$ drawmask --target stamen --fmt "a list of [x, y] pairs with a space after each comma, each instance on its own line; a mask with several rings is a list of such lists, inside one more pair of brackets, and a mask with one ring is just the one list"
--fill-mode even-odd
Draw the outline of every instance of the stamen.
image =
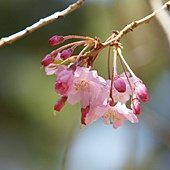
[[89, 89], [89, 85], [87, 81], [86, 80], [83, 80], [79, 81], [74, 84], [75, 86], [75, 90], [77, 91], [84, 90], [88, 90]]

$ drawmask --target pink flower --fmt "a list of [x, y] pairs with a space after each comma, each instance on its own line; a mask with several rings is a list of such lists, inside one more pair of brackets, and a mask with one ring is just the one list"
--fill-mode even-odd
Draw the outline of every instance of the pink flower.
[[97, 107], [96, 110], [96, 114], [103, 119], [104, 123], [107, 124], [112, 124], [114, 128], [119, 128], [117, 127], [121, 126], [124, 121], [124, 120], [128, 120], [133, 123], [137, 123], [138, 121], [137, 117], [133, 114], [132, 110], [128, 109], [125, 104], [122, 104], [119, 102], [114, 106], [113, 107], [108, 105], [105, 107]]
[[98, 76], [96, 71], [91, 71], [87, 68], [83, 67], [77, 67], [76, 71], [74, 73], [74, 77], [72, 86], [68, 94], [68, 101], [70, 104], [74, 104], [78, 102], [80, 102], [82, 108], [86, 108], [88, 106], [94, 105], [98, 105], [102, 103], [107, 101], [108, 93], [108, 88], [107, 84], [105, 80], [99, 76]]
[[70, 87], [72, 86], [73, 78], [73, 74], [72, 70], [67, 70], [69, 69], [65, 66], [60, 66], [56, 72], [57, 77], [55, 85], [55, 91], [61, 95], [65, 95], [66, 96]]

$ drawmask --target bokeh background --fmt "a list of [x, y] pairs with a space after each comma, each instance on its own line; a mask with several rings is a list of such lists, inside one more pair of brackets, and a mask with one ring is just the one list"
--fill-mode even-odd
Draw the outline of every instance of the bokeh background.
[[[11, 45], [0, 48], [0, 170], [161, 170], [169, 170], [170, 164], [170, 45], [165, 34], [156, 19], [145, 25], [139, 27], [124, 37], [121, 41], [124, 47], [124, 54], [129, 64], [138, 76], [143, 79], [149, 90], [151, 98], [149, 102], [142, 106], [142, 112], [139, 124], [132, 124], [127, 122], [121, 127], [116, 130], [109, 126], [104, 125], [100, 120], [89, 126], [84, 128], [80, 128], [80, 105], [72, 106], [66, 105], [61, 112], [54, 116], [53, 111], [53, 106], [58, 98], [53, 89], [54, 77], [46, 77], [44, 70], [40, 70], [40, 62], [44, 55], [50, 52], [54, 48], [48, 46], [47, 42], [48, 38], [55, 34], [62, 35], [74, 34], [87, 35], [94, 37], [96, 36], [104, 40], [111, 34], [112, 30], [119, 30], [132, 21], [140, 18], [148, 14], [152, 11], [149, 1], [145, 0], [87, 0], [83, 7], [75, 12], [66, 17], [35, 32]], [[65, 0], [0, 0], [0, 37], [7, 36], [20, 30], [40, 19], [66, 7], [73, 1]], [[107, 51], [104, 51], [95, 63], [95, 67], [98, 71], [100, 75], [106, 77], [107, 71], [107, 63], [106, 59]], [[170, 32], [170, 24], [167, 28]]]

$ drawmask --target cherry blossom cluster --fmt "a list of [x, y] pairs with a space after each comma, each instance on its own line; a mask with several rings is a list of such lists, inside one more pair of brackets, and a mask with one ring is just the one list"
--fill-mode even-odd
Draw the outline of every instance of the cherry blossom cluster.
[[[142, 80], [137, 77], [130, 68], [124, 58], [122, 54], [122, 45], [118, 42], [112, 42], [109, 46], [109, 50], [112, 49], [113, 51], [113, 63], [110, 63], [110, 53], [108, 56], [108, 78], [107, 80], [102, 77], [98, 75], [97, 71], [92, 69], [94, 62], [101, 50], [107, 47], [101, 43], [99, 39], [94, 39], [90, 37], [79, 36], [73, 35], [65, 36], [61, 36], [55, 35], [49, 39], [49, 45], [54, 46], [59, 44], [69, 39], [75, 40], [74, 42], [68, 43], [54, 50], [49, 54], [48, 54], [42, 59], [41, 64], [44, 68], [47, 75], [54, 75], [56, 78], [54, 87], [56, 93], [60, 95], [60, 99], [56, 103], [54, 106], [54, 111], [59, 111], [62, 109], [66, 102], [72, 105], [79, 103], [81, 108], [81, 125], [88, 125], [97, 120], [98, 119], [102, 119], [105, 124], [112, 124], [114, 128], [121, 126], [124, 121], [128, 120], [133, 123], [139, 122], [137, 116], [140, 114], [141, 110], [140, 102], [147, 102], [149, 99], [148, 91]], [[117, 66], [117, 60], [118, 56], [120, 59], [123, 71], [124, 72], [118, 75]], [[78, 54], [74, 54], [77, 47], [83, 47], [81, 51], [78, 52]]]

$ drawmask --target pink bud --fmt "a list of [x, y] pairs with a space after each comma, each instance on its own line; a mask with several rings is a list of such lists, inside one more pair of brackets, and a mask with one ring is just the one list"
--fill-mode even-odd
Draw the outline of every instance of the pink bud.
[[90, 108], [88, 105], [86, 108], [81, 108], [81, 123], [85, 125], [86, 125], [85, 119], [88, 112], [89, 112]]
[[138, 99], [137, 98], [133, 98], [132, 100], [131, 107], [133, 111], [134, 114], [139, 115], [141, 110], [140, 103]]
[[65, 82], [57, 81], [55, 84], [55, 91], [61, 95], [65, 95], [67, 92], [69, 88], [69, 86], [67, 82]]
[[55, 35], [51, 37], [48, 41], [49, 45], [54, 46], [59, 44], [63, 42], [65, 41], [63, 40], [65, 40], [63, 36], [62, 36]]
[[63, 107], [64, 106], [67, 99], [67, 96], [62, 96], [57, 102], [54, 106], [54, 110], [56, 111], [60, 111]]
[[119, 92], [122, 93], [124, 93], [126, 90], [126, 84], [124, 80], [118, 76], [117, 75], [114, 79], [114, 83], [113, 81], [115, 89]]
[[60, 57], [65, 60], [65, 59], [69, 58], [72, 54], [73, 53], [73, 49], [69, 48], [67, 49], [66, 49], [61, 52], [61, 56]]
[[149, 96], [148, 91], [146, 87], [142, 82], [139, 81], [135, 83], [135, 92], [137, 96], [137, 98], [141, 100], [143, 102], [147, 102], [149, 100]]
[[53, 50], [50, 54], [52, 56], [57, 56], [58, 55], [58, 51], [57, 50]]
[[41, 65], [45, 67], [49, 65], [49, 64], [53, 62], [53, 57], [52, 59], [51, 55], [47, 54], [49, 55], [47, 55], [42, 59], [41, 64]]

